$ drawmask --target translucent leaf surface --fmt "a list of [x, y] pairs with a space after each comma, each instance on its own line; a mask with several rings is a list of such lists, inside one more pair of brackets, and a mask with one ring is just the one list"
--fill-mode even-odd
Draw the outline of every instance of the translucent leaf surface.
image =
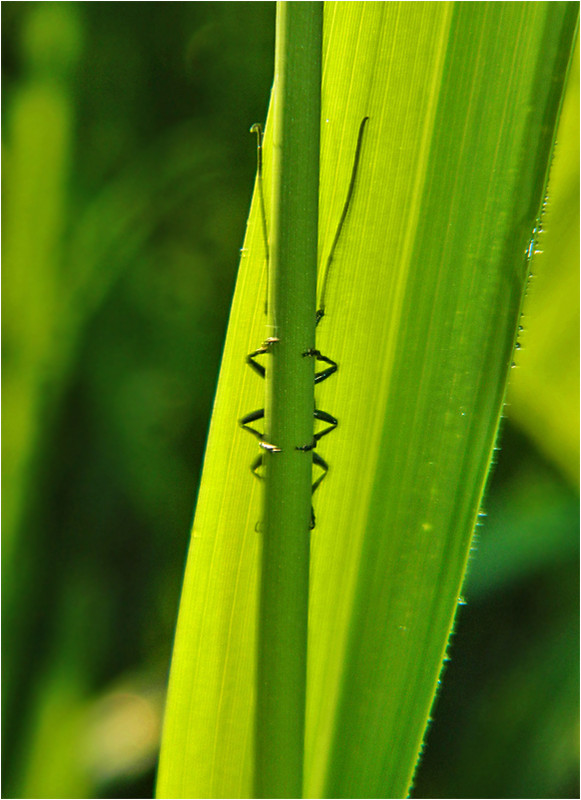
[[[401, 797], [408, 791], [446, 649], [497, 432], [529, 265], [528, 258], [540, 211], [556, 120], [579, 9], [573, 3], [326, 3], [321, 170], [320, 259], [325, 263], [346, 195], [359, 123], [370, 116], [354, 198], [328, 280], [326, 314], [317, 329], [317, 348], [339, 363], [339, 372], [317, 388], [317, 406], [339, 418], [338, 430], [320, 442], [320, 452], [331, 467], [314, 500], [318, 524], [312, 534], [305, 776], [306, 797]], [[264, 404], [263, 381], [245, 365], [245, 356], [267, 336], [264, 314], [264, 251], [256, 203], [252, 209], [229, 326], [192, 537], [174, 653], [158, 787], [160, 797], [250, 797], [252, 791], [255, 634], [259, 553], [260, 487], [248, 468], [257, 454], [256, 442], [238, 427], [237, 419]], [[266, 193], [269, 198], [268, 139], [265, 144]]]

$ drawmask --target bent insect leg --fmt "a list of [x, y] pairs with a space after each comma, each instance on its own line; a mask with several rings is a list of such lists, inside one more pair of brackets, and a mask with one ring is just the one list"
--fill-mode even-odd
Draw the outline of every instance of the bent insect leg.
[[[249, 413], [239, 420], [241, 427], [259, 439], [259, 446], [268, 451], [273, 452], [280, 452], [280, 448], [270, 443], [265, 440], [266, 433], [253, 428], [250, 424], [264, 418], [265, 414], [265, 409], [259, 409]], [[280, 340], [275, 337], [270, 337], [263, 342], [260, 348], [247, 355], [246, 362], [263, 378], [265, 378], [266, 372], [265, 367], [254, 359], [259, 355], [268, 354], [272, 345]]]
[[265, 414], [265, 409], [260, 409], [255, 411], [251, 412], [240, 419], [239, 422], [242, 428], [250, 433], [260, 440], [264, 439], [264, 433], [250, 426], [250, 424], [264, 418]]
[[[325, 460], [314, 451], [312, 454], [313, 463], [321, 468], [323, 472], [317, 480], [312, 484], [312, 496], [314, 493], [328, 473], [329, 467]], [[311, 521], [310, 526], [311, 530], [315, 528], [316, 521], [314, 512], [314, 508], [311, 504]]]
[[264, 480], [264, 476], [259, 474], [257, 471], [263, 464], [263, 457], [261, 453], [251, 464], [250, 469], [253, 475], [260, 480]]
[[303, 353], [303, 357], [314, 357], [317, 361], [321, 361], [330, 365], [329, 367], [315, 374], [314, 379], [314, 383], [317, 384], [322, 382], [338, 371], [338, 363], [320, 353], [318, 349], [309, 349]]
[[[327, 423], [329, 427], [315, 434], [310, 444], [296, 447], [298, 450], [307, 451], [313, 450], [321, 438], [335, 429], [338, 424], [338, 420], [331, 415], [315, 407], [314, 412], [314, 419]], [[331, 366], [314, 374], [314, 381], [315, 385], [322, 382], [338, 371], [338, 363], [325, 356], [318, 350], [312, 348], [303, 353], [303, 357], [313, 357], [317, 360], [328, 364]]]
[[315, 442], [318, 442], [321, 438], [334, 430], [338, 424], [338, 420], [327, 412], [315, 408], [314, 413], [315, 419], [326, 423], [330, 426], [314, 434]]
[[279, 339], [275, 337], [270, 337], [262, 343], [262, 346], [246, 356], [246, 360], [248, 365], [252, 367], [262, 378], [265, 378], [266, 372], [265, 367], [254, 359], [258, 356], [269, 353], [271, 346], [279, 341]]
[[338, 424], [338, 420], [331, 415], [319, 409], [315, 408], [314, 411], [314, 419], [327, 423], [330, 426], [314, 434], [312, 442], [306, 445], [299, 446], [295, 449], [302, 451], [312, 451], [316, 447], [318, 442], [321, 438], [334, 430]]
[[[270, 452], [281, 452], [281, 449], [275, 445], [265, 440], [265, 433], [251, 427], [250, 423], [264, 418], [265, 414], [265, 409], [260, 409], [250, 413], [239, 420], [241, 427], [259, 439], [259, 446], [264, 449]], [[254, 473], [254, 468], [251, 469]]]

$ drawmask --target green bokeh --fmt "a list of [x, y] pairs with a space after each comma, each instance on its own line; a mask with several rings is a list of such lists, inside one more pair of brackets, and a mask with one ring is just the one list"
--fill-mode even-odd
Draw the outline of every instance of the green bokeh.
[[[254, 142], [247, 129], [265, 118], [273, 69], [274, 3], [25, 3], [3, 3], [3, 363], [4, 797], [151, 797], [161, 710], [188, 537], [212, 400], [255, 168]], [[577, 489], [547, 442], [516, 420], [506, 422], [472, 569], [435, 717], [416, 782], [416, 797], [570, 797], [576, 792], [578, 517]]]

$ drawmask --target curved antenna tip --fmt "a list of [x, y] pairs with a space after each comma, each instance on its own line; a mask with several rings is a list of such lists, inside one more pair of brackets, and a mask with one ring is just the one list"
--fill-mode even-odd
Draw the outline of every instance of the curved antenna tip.
[[316, 313], [316, 325], [324, 315], [325, 301], [325, 295], [330, 268], [333, 260], [335, 251], [343, 228], [351, 202], [357, 177], [365, 127], [370, 118], [369, 116], [365, 116], [360, 123], [351, 175], [346, 198], [341, 215], [326, 263], [324, 271], [319, 309]]

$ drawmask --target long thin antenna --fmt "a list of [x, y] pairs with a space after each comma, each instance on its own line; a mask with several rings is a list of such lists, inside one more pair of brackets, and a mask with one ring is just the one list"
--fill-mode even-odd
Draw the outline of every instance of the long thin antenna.
[[268, 238], [268, 234], [264, 195], [262, 166], [263, 166], [262, 150], [263, 130], [260, 123], [254, 123], [250, 129], [250, 133], [257, 133], [257, 165], [258, 187], [260, 210], [265, 251], [266, 265], [267, 270], [266, 287], [265, 314], [268, 314], [268, 303], [269, 281], [270, 264]]
[[332, 245], [325, 267], [319, 308], [316, 313], [316, 323], [318, 323], [325, 313], [325, 294], [330, 268], [341, 232], [347, 216], [355, 186], [362, 146], [365, 127], [370, 117], [365, 116], [360, 125], [351, 177], [346, 199]]

